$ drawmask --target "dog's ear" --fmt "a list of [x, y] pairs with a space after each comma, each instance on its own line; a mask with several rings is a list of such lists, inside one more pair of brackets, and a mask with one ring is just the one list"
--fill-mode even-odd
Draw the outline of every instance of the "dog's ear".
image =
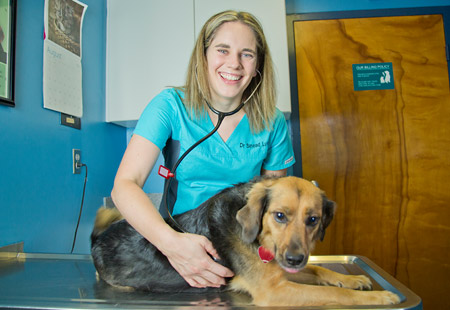
[[321, 242], [322, 241], [323, 241], [325, 235], [325, 231], [333, 219], [336, 208], [336, 203], [332, 201], [327, 199], [326, 195], [322, 195], [323, 202], [322, 209], [322, 215], [321, 222], [319, 227], [318, 236]]
[[268, 203], [270, 190], [265, 186], [263, 182], [259, 182], [254, 184], [252, 188], [247, 195], [247, 204], [241, 209], [237, 213], [236, 218], [238, 222], [242, 228], [242, 232], [241, 236], [242, 240], [246, 243], [250, 243], [254, 241], [258, 235], [261, 229], [261, 223], [262, 217]]

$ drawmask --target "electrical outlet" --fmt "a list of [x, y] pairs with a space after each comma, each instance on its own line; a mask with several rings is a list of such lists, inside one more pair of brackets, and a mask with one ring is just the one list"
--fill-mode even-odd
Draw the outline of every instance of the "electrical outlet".
[[82, 168], [81, 161], [81, 151], [78, 149], [74, 149], [72, 150], [73, 156], [73, 174], [80, 174], [81, 172], [81, 166]]

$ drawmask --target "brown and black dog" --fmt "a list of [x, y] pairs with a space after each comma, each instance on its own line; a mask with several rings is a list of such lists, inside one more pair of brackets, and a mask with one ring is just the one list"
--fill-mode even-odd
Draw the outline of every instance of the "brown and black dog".
[[[387, 291], [368, 291], [371, 287], [371, 281], [364, 275], [343, 275], [318, 266], [307, 265], [308, 259], [316, 240], [323, 238], [326, 228], [333, 218], [336, 206], [334, 202], [328, 200], [323, 192], [309, 181], [295, 177], [282, 178], [260, 178], [225, 189], [195, 209], [175, 217], [176, 221], [188, 232], [206, 236], [213, 244], [221, 259], [220, 263], [232, 270], [236, 274], [229, 282], [226, 289], [245, 292], [251, 295], [254, 304], [261, 306], [300, 306], [392, 304], [400, 302], [399, 296]], [[191, 288], [178, 273], [172, 268], [166, 257], [138, 233], [124, 220], [117, 220], [121, 217], [117, 210], [102, 208], [98, 212], [95, 226], [91, 236], [91, 251], [95, 266], [101, 279], [112, 285], [156, 292], [176, 292], [185, 291], [204, 292], [204, 289]]]

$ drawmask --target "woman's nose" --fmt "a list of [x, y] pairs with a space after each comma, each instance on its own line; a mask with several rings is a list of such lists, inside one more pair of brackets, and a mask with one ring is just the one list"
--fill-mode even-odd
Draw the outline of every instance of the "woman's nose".
[[240, 69], [241, 66], [240, 55], [236, 54], [238, 53], [233, 53], [231, 54], [230, 54], [227, 60], [227, 64], [230, 68], [235, 69]]

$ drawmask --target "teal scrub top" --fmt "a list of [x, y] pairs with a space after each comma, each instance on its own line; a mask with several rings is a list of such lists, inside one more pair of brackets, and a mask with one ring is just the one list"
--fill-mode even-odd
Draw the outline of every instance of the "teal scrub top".
[[[283, 113], [277, 109], [272, 131], [266, 130], [256, 134], [251, 132], [248, 119], [246, 114], [225, 143], [217, 132], [190, 152], [180, 164], [176, 171], [176, 182], [169, 192], [169, 200], [171, 205], [175, 202], [172, 212], [173, 216], [195, 208], [221, 190], [241, 182], [246, 182], [260, 174], [262, 168], [269, 170], [279, 170], [287, 168], [295, 163], [291, 140]], [[143, 112], [133, 133], [147, 139], [156, 145], [164, 154], [166, 167], [171, 169], [180, 156], [191, 146], [214, 129], [214, 125], [208, 115], [194, 119], [190, 118], [181, 99], [185, 95], [179, 90], [171, 88], [164, 90], [149, 103]]]

